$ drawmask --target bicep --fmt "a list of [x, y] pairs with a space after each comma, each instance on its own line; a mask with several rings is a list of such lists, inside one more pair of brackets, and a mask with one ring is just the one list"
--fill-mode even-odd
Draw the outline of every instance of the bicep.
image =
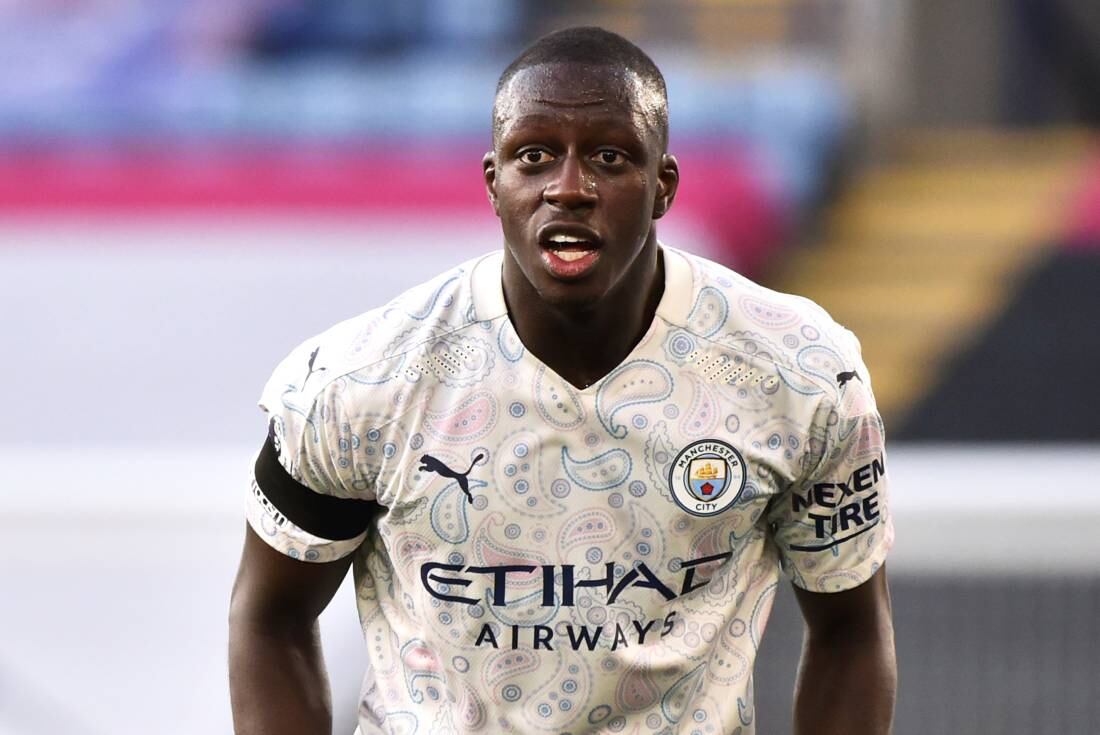
[[245, 542], [232, 595], [232, 614], [274, 623], [312, 623], [332, 599], [351, 565], [352, 555], [332, 561], [316, 563], [297, 560], [275, 550], [263, 540], [246, 524]]
[[877, 636], [892, 630], [892, 611], [885, 565], [882, 565], [866, 582], [849, 589], [837, 592], [813, 592], [793, 585], [798, 603], [805, 621], [809, 638], [826, 641]]
[[355, 550], [366, 538], [379, 509], [373, 501], [334, 498], [315, 491], [292, 477], [283, 465], [277, 444], [270, 433], [256, 460], [249, 502], [244, 546], [232, 597], [233, 615], [245, 615], [251, 619], [295, 624], [314, 621], [335, 594], [351, 563]]

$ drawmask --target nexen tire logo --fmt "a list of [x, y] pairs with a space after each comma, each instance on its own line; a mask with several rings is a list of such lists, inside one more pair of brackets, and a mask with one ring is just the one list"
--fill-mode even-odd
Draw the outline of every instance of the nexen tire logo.
[[712, 516], [724, 511], [736, 503], [744, 490], [746, 479], [744, 459], [736, 449], [724, 442], [712, 439], [695, 441], [680, 451], [670, 467], [668, 479], [670, 490], [676, 503], [685, 511], [696, 516]]

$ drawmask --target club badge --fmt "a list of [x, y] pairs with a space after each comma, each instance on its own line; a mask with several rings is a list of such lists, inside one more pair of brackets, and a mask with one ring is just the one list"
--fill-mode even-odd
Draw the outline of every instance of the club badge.
[[730, 445], [718, 440], [708, 439], [694, 442], [679, 452], [669, 470], [670, 489], [677, 504], [687, 512], [697, 516], [711, 516], [719, 513], [736, 503], [745, 487], [746, 479], [743, 459], [740, 453]]

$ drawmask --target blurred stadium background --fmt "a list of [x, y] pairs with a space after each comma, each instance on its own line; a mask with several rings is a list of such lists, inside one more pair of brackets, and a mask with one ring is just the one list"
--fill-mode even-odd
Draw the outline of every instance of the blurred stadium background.
[[[673, 146], [683, 165], [682, 195], [660, 231], [666, 242], [713, 257], [772, 286], [812, 296], [860, 335], [892, 441], [890, 460], [898, 544], [891, 563], [900, 669], [897, 733], [1080, 735], [1100, 732], [1100, 5], [1090, 0], [723, 0], [546, 2], [494, 0], [8, 0], [0, 4], [0, 377], [8, 419], [0, 423], [0, 590], [0, 735], [230, 732], [225, 666], [226, 607], [242, 535], [248, 464], [265, 431], [254, 401], [274, 364], [298, 341], [450, 265], [501, 244], [479, 176], [496, 76], [513, 53], [538, 34], [573, 23], [597, 23], [626, 34], [648, 49], [669, 77]], [[782, 593], [757, 666], [758, 732], [790, 732], [789, 703], [800, 638], [797, 608]], [[347, 585], [323, 619], [339, 732], [351, 733], [364, 654]]]

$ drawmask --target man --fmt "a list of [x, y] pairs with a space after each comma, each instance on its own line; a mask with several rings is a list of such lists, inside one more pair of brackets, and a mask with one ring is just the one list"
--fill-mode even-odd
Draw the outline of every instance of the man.
[[502, 225], [506, 245], [304, 343], [282, 363], [265, 389], [260, 404], [271, 414], [270, 435], [256, 463], [243, 557], [232, 600], [230, 666], [237, 733], [328, 733], [332, 719], [315, 621], [352, 565], [370, 663], [358, 718], [360, 733], [755, 732], [751, 671], [782, 566], [793, 581], [808, 628], [795, 702], [797, 733], [886, 733], [890, 729], [896, 673], [884, 559], [894, 535], [887, 507], [883, 434], [856, 339], [809, 301], [766, 290], [729, 271], [658, 243], [654, 225], [674, 201], [679, 173], [668, 147], [665, 82], [650, 58], [623, 38], [599, 29], [578, 27], [538, 40], [503, 72], [494, 105], [493, 150], [483, 160], [486, 191]]

